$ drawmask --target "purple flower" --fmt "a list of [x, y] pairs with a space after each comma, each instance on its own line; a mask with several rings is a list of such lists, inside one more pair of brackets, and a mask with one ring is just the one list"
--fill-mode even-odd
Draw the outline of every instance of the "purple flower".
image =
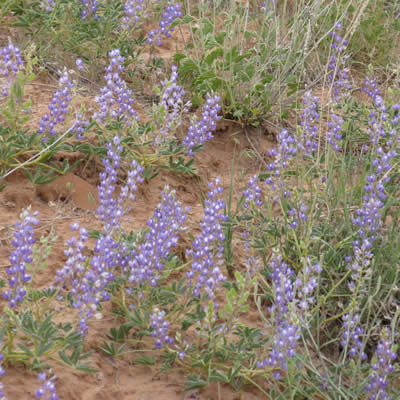
[[287, 130], [283, 129], [280, 133], [278, 139], [278, 146], [268, 151], [268, 154], [273, 157], [273, 161], [267, 166], [267, 171], [269, 171], [271, 176], [266, 179], [264, 182], [271, 186], [272, 189], [275, 193], [278, 189], [282, 190], [284, 196], [289, 198], [289, 192], [284, 189], [284, 184], [281, 175], [284, 169], [289, 168], [289, 161], [291, 161], [297, 153], [298, 147], [295, 137], [289, 134]]
[[347, 90], [351, 88], [349, 80], [349, 69], [345, 67], [346, 62], [349, 56], [341, 54], [345, 51], [348, 44], [348, 40], [344, 40], [340, 34], [342, 26], [339, 22], [330, 34], [333, 39], [331, 46], [331, 54], [329, 60], [328, 68], [330, 72], [328, 76], [333, 89], [333, 98], [338, 104], [343, 94], [347, 94]]
[[156, 340], [155, 345], [156, 349], [161, 349], [164, 344], [174, 344], [174, 339], [167, 335], [170, 327], [170, 323], [164, 319], [165, 311], [156, 310], [150, 317], [150, 325], [153, 329], [151, 336], [157, 339]]
[[218, 178], [213, 182], [209, 182], [208, 185], [210, 189], [207, 200], [205, 200], [204, 216], [200, 225], [202, 230], [193, 242], [192, 249], [187, 250], [186, 256], [193, 259], [191, 266], [191, 270], [186, 274], [189, 279], [189, 285], [193, 286], [193, 295], [197, 297], [201, 295], [202, 289], [212, 300], [215, 296], [215, 291], [219, 284], [223, 282], [226, 278], [219, 267], [223, 262], [223, 245], [225, 238], [223, 231], [222, 224], [226, 219], [224, 212], [225, 203], [222, 199], [218, 199], [218, 195], [222, 193], [223, 189], [220, 185], [220, 179]]
[[152, 7], [152, 0], [126, 0], [124, 7], [124, 15], [121, 21], [121, 26], [122, 30], [131, 29], [135, 27], [140, 23], [141, 19], [146, 19], [151, 15], [152, 11], [151, 7]]
[[79, 70], [83, 71], [85, 67], [84, 66], [83, 62], [81, 58], [77, 58], [76, 61], [76, 65]]
[[294, 281], [294, 270], [289, 267], [283, 260], [280, 252], [274, 252], [271, 259], [270, 264], [272, 271], [270, 275], [273, 285], [274, 303], [270, 309], [273, 314], [273, 318], [275, 330], [272, 347], [270, 353], [264, 360], [257, 363], [258, 368], [264, 368], [268, 365], [279, 369], [274, 372], [274, 378], [278, 381], [281, 377], [281, 370], [287, 371], [287, 360], [296, 355], [297, 344], [300, 337], [300, 330], [301, 326], [306, 324], [305, 317], [309, 307], [314, 301], [312, 294], [317, 285], [317, 279], [316, 274], [321, 273], [321, 268], [319, 264], [311, 265], [310, 260], [307, 259], [302, 272], [302, 276], [298, 276]]
[[288, 212], [289, 216], [291, 216], [291, 221], [289, 225], [294, 229], [298, 227], [301, 222], [303, 222], [307, 221], [308, 217], [307, 213], [308, 211], [308, 207], [309, 206], [305, 205], [301, 200], [299, 208], [292, 207]]
[[[86, 269], [85, 267], [86, 257], [83, 252], [85, 248], [85, 244], [88, 239], [88, 231], [83, 227], [79, 230], [80, 235], [78, 239], [74, 236], [66, 242], [68, 248], [64, 251], [64, 255], [67, 256], [67, 260], [64, 266], [56, 272], [55, 280], [59, 290], [67, 289], [67, 293], [71, 289], [71, 297], [74, 298], [79, 291], [79, 287], [84, 276]], [[79, 229], [79, 223], [71, 224], [71, 230], [75, 230]]]
[[307, 91], [304, 96], [304, 106], [303, 111], [301, 115], [301, 121], [300, 125], [302, 128], [302, 133], [301, 140], [300, 144], [303, 150], [306, 155], [310, 155], [318, 149], [318, 134], [319, 130], [318, 126], [318, 122], [320, 115], [318, 112], [318, 97], [312, 96], [311, 91]]
[[48, 132], [51, 136], [56, 136], [58, 132], [57, 133], [56, 127], [64, 122], [66, 115], [68, 111], [69, 104], [72, 100], [72, 96], [71, 89], [75, 86], [70, 79], [69, 73], [65, 70], [63, 74], [59, 80], [59, 89], [54, 93], [53, 97], [49, 106], [48, 105], [49, 112], [44, 115], [41, 119], [38, 132], [42, 134]]
[[365, 389], [368, 393], [368, 400], [390, 400], [390, 397], [386, 394], [386, 390], [388, 383], [388, 377], [390, 373], [394, 371], [394, 369], [392, 361], [396, 359], [397, 355], [393, 350], [393, 344], [390, 338], [390, 332], [387, 328], [383, 330], [381, 337], [381, 342], [378, 344], [373, 362], [371, 367], [372, 371], [368, 379], [368, 383]]
[[[4, 358], [3, 354], [0, 351], [0, 378], [5, 375], [6, 371], [2, 365]], [[5, 397], [3, 389], [4, 387], [3, 383], [0, 380], [0, 399], [3, 400], [7, 400], [7, 398]], [[0, 341], [0, 347], [2, 343]]]
[[7, 79], [4, 87], [0, 87], [0, 94], [4, 97], [8, 95], [9, 89], [19, 70], [23, 63], [20, 53], [20, 49], [16, 46], [14, 46], [11, 42], [8, 46], [0, 49], [0, 77]]
[[177, 84], [178, 75], [176, 66], [172, 65], [172, 71], [170, 79], [161, 82], [162, 89], [160, 102], [154, 113], [154, 117], [159, 119], [160, 126], [159, 131], [160, 135], [155, 136], [154, 140], [156, 144], [158, 144], [168, 140], [168, 136], [170, 132], [178, 128], [181, 124], [181, 118], [182, 114], [188, 112], [191, 105], [190, 101], [183, 103], [185, 92], [183, 88]]
[[197, 146], [204, 144], [208, 140], [214, 138], [212, 133], [216, 128], [216, 123], [221, 117], [217, 115], [221, 108], [220, 103], [220, 97], [215, 95], [213, 98], [210, 94], [207, 94], [206, 103], [203, 109], [202, 115], [200, 121], [195, 120], [190, 123], [187, 135], [182, 141], [182, 145], [188, 148], [188, 155], [193, 156], [194, 154], [193, 149]]
[[329, 119], [328, 126], [327, 137], [327, 141], [332, 147], [335, 151], [340, 151], [341, 149], [340, 143], [342, 139], [342, 127], [345, 121], [331, 110], [330, 121]]
[[164, 266], [171, 249], [177, 245], [178, 241], [178, 235], [185, 230], [184, 225], [186, 221], [186, 216], [180, 202], [176, 200], [176, 193], [167, 186], [164, 189], [161, 202], [155, 211], [153, 217], [146, 223], [149, 229], [144, 236], [144, 240], [133, 253], [129, 263], [130, 273], [129, 282], [139, 284], [148, 282], [155, 287], [160, 277], [160, 273]]
[[85, 117], [79, 113], [76, 116], [70, 131], [76, 134], [76, 139], [79, 140], [83, 140], [83, 135], [86, 129], [89, 125], [89, 120]]
[[181, 5], [178, 3], [170, 3], [166, 8], [159, 23], [159, 28], [157, 28], [152, 31], [148, 32], [147, 43], [152, 44], [154, 43], [154, 40], [156, 40], [157, 45], [162, 46], [162, 36], [165, 36], [167, 38], [171, 37], [171, 34], [173, 30], [171, 27], [172, 22], [178, 18], [183, 16], [181, 9]]
[[119, 76], [125, 69], [121, 64], [126, 60], [120, 54], [120, 49], [115, 49], [109, 52], [110, 62], [109, 66], [105, 68], [106, 75], [105, 76], [106, 85], [100, 90], [101, 94], [100, 96], [96, 96], [95, 100], [99, 105], [101, 111], [94, 113], [94, 119], [101, 122], [109, 116], [112, 118], [122, 117], [127, 123], [131, 123], [133, 119], [138, 120], [139, 118], [133, 108], [134, 99], [132, 97], [132, 90], [128, 89], [126, 82]]
[[125, 185], [121, 189], [120, 196], [115, 199], [114, 194], [118, 177], [118, 171], [121, 161], [120, 153], [122, 152], [123, 148], [120, 143], [119, 137], [115, 136], [112, 143], [107, 143], [107, 157], [103, 162], [105, 168], [104, 172], [100, 173], [100, 185], [98, 186], [99, 204], [97, 211], [97, 215], [104, 223], [104, 232], [111, 232], [120, 225], [120, 222], [129, 209], [125, 204], [128, 199], [132, 201], [135, 199], [135, 193], [137, 189], [137, 183], [143, 182], [142, 173], [144, 169], [134, 159], [131, 165], [132, 169], [128, 173], [128, 178]]
[[363, 361], [367, 358], [366, 354], [362, 351], [363, 347], [362, 337], [364, 334], [364, 330], [359, 326], [360, 320], [360, 315], [357, 313], [353, 314], [355, 315], [347, 314], [343, 316], [343, 325], [344, 329], [343, 338], [341, 342], [342, 347], [347, 350], [348, 356], [353, 359], [360, 356]]
[[17, 231], [14, 233], [14, 237], [12, 244], [15, 248], [11, 254], [10, 259], [11, 266], [5, 270], [9, 276], [9, 289], [2, 293], [3, 298], [7, 299], [11, 308], [13, 308], [19, 303], [23, 301], [26, 293], [25, 284], [31, 280], [31, 276], [26, 271], [27, 265], [33, 261], [32, 255], [33, 251], [32, 246], [35, 243], [33, 227], [37, 225], [38, 221], [36, 218], [38, 212], [36, 212], [31, 215], [28, 208], [28, 210], [23, 210], [20, 216], [20, 220], [16, 224]]
[[258, 180], [258, 175], [255, 175], [249, 180], [247, 188], [243, 191], [243, 196], [245, 197], [244, 206], [247, 209], [251, 203], [252, 202], [254, 202], [256, 206], [260, 207], [263, 203], [261, 199], [261, 189], [257, 182]]
[[81, 18], [83, 21], [87, 19], [87, 18], [90, 14], [94, 17], [93, 18], [97, 19], [100, 17], [97, 15], [98, 1], [94, 0], [81, 0], [82, 3], [85, 8], [84, 9], [81, 13]]
[[47, 379], [47, 377], [46, 373], [39, 373], [38, 375], [38, 379], [42, 382], [42, 386], [35, 392], [35, 399], [52, 400], [56, 400], [60, 397], [56, 394], [56, 390], [54, 380], [56, 379], [56, 375], [51, 378]]
[[40, 5], [40, 7], [46, 11], [46, 12], [50, 12], [52, 11], [56, 4], [54, 0], [41, 0]]

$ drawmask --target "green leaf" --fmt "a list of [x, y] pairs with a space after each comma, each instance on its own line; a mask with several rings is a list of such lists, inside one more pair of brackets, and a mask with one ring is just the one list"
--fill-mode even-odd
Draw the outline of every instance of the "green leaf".
[[185, 383], [184, 388], [185, 391], [190, 391], [190, 390], [202, 388], [208, 385], [208, 382], [201, 378], [193, 374], [191, 375], [190, 375], [188, 379]]

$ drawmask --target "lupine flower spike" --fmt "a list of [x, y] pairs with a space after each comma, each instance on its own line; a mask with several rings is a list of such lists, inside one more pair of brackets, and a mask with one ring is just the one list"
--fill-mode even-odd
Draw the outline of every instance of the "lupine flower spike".
[[184, 146], [188, 149], [188, 155], [193, 157], [194, 153], [194, 148], [203, 144], [208, 140], [214, 138], [212, 133], [216, 128], [216, 123], [221, 117], [217, 115], [221, 108], [220, 103], [220, 97], [215, 95], [213, 97], [209, 94], [207, 94], [206, 101], [200, 120], [191, 121], [188, 131], [187, 136], [183, 139], [182, 144]]
[[12, 242], [15, 249], [11, 254], [10, 259], [11, 266], [5, 270], [9, 276], [9, 289], [2, 293], [2, 296], [9, 301], [9, 306], [13, 308], [24, 300], [26, 292], [25, 284], [31, 280], [31, 276], [27, 272], [27, 265], [33, 261], [32, 255], [33, 251], [32, 246], [35, 243], [33, 227], [38, 224], [37, 216], [37, 212], [31, 214], [29, 209], [23, 211], [20, 215], [20, 220], [16, 224], [17, 231], [14, 234], [14, 238]]
[[193, 288], [193, 295], [196, 297], [200, 296], [203, 289], [210, 299], [214, 298], [216, 289], [226, 278], [222, 272], [220, 267], [223, 262], [223, 244], [225, 239], [222, 227], [222, 223], [227, 220], [224, 214], [225, 202], [217, 197], [224, 191], [220, 184], [220, 179], [218, 178], [213, 182], [209, 182], [209, 187], [208, 198], [205, 202], [204, 216], [200, 225], [202, 229], [200, 233], [195, 239], [193, 243], [193, 248], [186, 252], [188, 258], [193, 258], [191, 269], [187, 274], [189, 279], [189, 283]]
[[47, 379], [47, 374], [45, 373], [39, 373], [38, 375], [38, 379], [42, 382], [42, 386], [35, 392], [35, 399], [40, 400], [38, 399], [49, 400], [58, 400], [59, 396], [57, 395], [54, 380], [56, 379], [56, 375], [51, 378]]
[[[74, 83], [71, 81], [69, 73], [65, 70], [59, 80], [59, 88], [54, 94], [50, 104], [48, 107], [49, 112], [44, 115], [41, 119], [38, 132], [44, 135], [47, 131], [51, 136], [55, 136], [58, 134], [56, 127], [64, 122], [68, 111], [69, 104], [72, 99], [72, 88], [74, 87]], [[46, 139], [44, 137], [44, 142]]]
[[94, 119], [101, 123], [108, 115], [112, 118], [122, 117], [126, 121], [129, 123], [133, 120], [137, 120], [139, 119], [136, 112], [133, 108], [134, 100], [132, 96], [132, 91], [127, 86], [126, 82], [122, 79], [120, 75], [125, 69], [122, 64], [126, 60], [121, 55], [119, 49], [115, 49], [109, 52], [110, 62], [109, 66], [105, 68], [106, 75], [105, 76], [106, 85], [100, 90], [102, 95], [96, 96], [95, 100], [98, 104], [100, 108], [100, 111], [94, 114]]
[[152, 44], [156, 41], [157, 45], [162, 46], [162, 36], [165, 36], [167, 38], [171, 37], [173, 30], [171, 27], [172, 22], [178, 18], [182, 17], [183, 15], [181, 11], [181, 5], [178, 3], [170, 3], [166, 8], [159, 23], [159, 27], [153, 30], [148, 33], [147, 43]]
[[12, 82], [15, 78], [20, 68], [23, 64], [20, 49], [16, 46], [11, 43], [5, 47], [0, 49], [0, 77], [5, 78], [7, 83], [2, 87], [0, 84], [0, 95], [7, 96], [9, 92], [9, 88]]

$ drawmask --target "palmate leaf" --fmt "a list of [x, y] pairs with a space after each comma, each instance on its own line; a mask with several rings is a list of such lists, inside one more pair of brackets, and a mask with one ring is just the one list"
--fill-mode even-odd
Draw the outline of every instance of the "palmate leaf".
[[201, 378], [194, 374], [192, 374], [192, 376], [191, 374], [186, 382], [185, 380], [184, 390], [187, 391], [198, 389], [202, 388], [208, 385], [208, 381], [205, 380]]

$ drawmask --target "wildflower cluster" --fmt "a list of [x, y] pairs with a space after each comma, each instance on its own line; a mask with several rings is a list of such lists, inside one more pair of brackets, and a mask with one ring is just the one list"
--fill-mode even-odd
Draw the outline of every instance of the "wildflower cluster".
[[273, 283], [274, 293], [274, 303], [269, 310], [273, 314], [275, 331], [272, 348], [268, 357], [261, 361], [257, 365], [260, 369], [269, 366], [280, 369], [274, 371], [274, 378], [278, 381], [281, 377], [281, 370], [287, 371], [287, 360], [295, 356], [298, 341], [300, 337], [300, 330], [301, 326], [306, 324], [305, 319], [305, 314], [314, 301], [312, 294], [318, 283], [316, 275], [321, 272], [321, 268], [319, 264], [313, 265], [307, 259], [301, 275], [295, 277], [294, 271], [284, 262], [280, 253], [275, 252], [272, 257], [270, 264], [272, 271], [270, 275]]
[[[347, 61], [348, 55], [343, 55], [348, 43], [340, 34], [342, 26], [339, 22], [331, 33], [333, 40], [331, 47], [331, 53], [328, 65], [329, 73], [328, 77], [333, 91], [333, 101], [337, 104], [339, 104], [343, 97], [347, 95], [348, 91], [351, 87], [349, 79], [349, 70], [345, 66]], [[340, 143], [342, 139], [342, 129], [344, 122], [342, 118], [338, 115], [332, 107], [330, 109], [330, 119], [328, 123], [327, 141], [335, 151], [340, 151], [341, 149]]]
[[220, 97], [216, 95], [212, 97], [210, 94], [207, 94], [206, 101], [200, 120], [191, 121], [188, 131], [187, 136], [183, 139], [182, 144], [184, 146], [188, 149], [188, 155], [193, 157], [194, 153], [194, 148], [203, 144], [208, 140], [214, 138], [212, 133], [216, 128], [216, 123], [221, 117], [217, 115], [221, 108], [220, 103]]
[[132, 254], [129, 263], [129, 267], [130, 273], [129, 282], [137, 284], [148, 282], [154, 287], [157, 283], [160, 277], [160, 272], [164, 266], [171, 249], [177, 245], [178, 241], [178, 236], [184, 229], [186, 218], [182, 205], [176, 198], [176, 193], [167, 186], [164, 189], [161, 202], [155, 211], [153, 216], [147, 223], [149, 230], [144, 236], [144, 240]]
[[127, 29], [131, 29], [138, 25], [141, 19], [145, 19], [149, 17], [151, 13], [151, 0], [127, 0], [124, 5], [124, 16], [121, 21], [121, 29], [123, 30]]
[[119, 75], [124, 71], [123, 62], [126, 60], [120, 54], [120, 49], [114, 49], [109, 53], [110, 61], [109, 66], [105, 68], [106, 76], [105, 74], [106, 85], [100, 91], [102, 96], [96, 96], [95, 101], [99, 104], [100, 110], [94, 114], [94, 119], [99, 122], [101, 122], [109, 115], [113, 118], [122, 117], [129, 123], [133, 119], [138, 121], [138, 117], [132, 106], [134, 102], [132, 95], [132, 91], [127, 86], [126, 82]]
[[189, 285], [193, 286], [193, 295], [197, 297], [200, 296], [203, 289], [210, 299], [215, 298], [215, 291], [218, 285], [226, 279], [220, 268], [223, 261], [223, 244], [225, 239], [221, 223], [225, 222], [224, 210], [225, 204], [222, 199], [218, 199], [218, 195], [222, 193], [223, 189], [220, 185], [220, 179], [218, 178], [213, 182], [209, 182], [208, 185], [210, 189], [208, 193], [208, 198], [205, 202], [204, 216], [200, 225], [202, 230], [192, 243], [193, 249], [187, 250], [186, 256], [193, 259], [191, 266], [191, 270], [186, 274], [189, 279]]
[[243, 191], [243, 195], [245, 198], [244, 203], [244, 207], [246, 210], [249, 206], [251, 202], [254, 202], [256, 206], [260, 207], [264, 203], [261, 199], [261, 189], [257, 182], [258, 180], [258, 175], [254, 175], [248, 182], [247, 188]]
[[152, 44], [156, 41], [157, 45], [162, 46], [162, 36], [165, 36], [167, 38], [171, 37], [173, 30], [171, 27], [172, 22], [178, 18], [182, 17], [183, 15], [181, 11], [181, 5], [178, 3], [170, 3], [166, 8], [163, 14], [159, 23], [159, 27], [149, 32], [148, 33], [147, 43]]
[[56, 4], [54, 0], [42, 0], [40, 3], [40, 7], [46, 11], [47, 12], [51, 12], [54, 8]]
[[310, 155], [318, 149], [318, 121], [320, 117], [318, 110], [318, 97], [312, 96], [311, 91], [307, 91], [304, 96], [303, 102], [304, 106], [303, 111], [301, 115], [301, 120], [300, 124], [302, 131], [301, 140], [299, 144], [306, 155]]
[[88, 239], [88, 231], [83, 227], [80, 228], [78, 223], [74, 223], [69, 227], [74, 231], [79, 229], [80, 235], [78, 239], [74, 236], [66, 242], [67, 248], [64, 253], [67, 258], [67, 260], [64, 266], [56, 272], [55, 280], [59, 291], [65, 290], [71, 288], [71, 298], [77, 307], [79, 293], [83, 291], [80, 287], [82, 283], [86, 269], [85, 266], [86, 256], [84, 255], [85, 243]]
[[121, 190], [120, 195], [117, 200], [113, 195], [115, 191], [118, 178], [118, 168], [120, 167], [122, 147], [119, 137], [115, 136], [112, 143], [107, 143], [107, 158], [103, 160], [104, 168], [104, 172], [100, 173], [100, 185], [98, 186], [99, 204], [97, 211], [98, 216], [104, 224], [104, 231], [109, 233], [120, 226], [121, 219], [129, 209], [125, 205], [127, 200], [133, 201], [135, 198], [135, 193], [137, 189], [137, 183], [143, 182], [143, 178], [141, 175], [144, 169], [133, 159], [126, 183]]
[[56, 127], [64, 122], [66, 115], [68, 111], [69, 104], [72, 99], [71, 95], [71, 91], [75, 84], [71, 80], [68, 71], [65, 70], [59, 80], [59, 89], [55, 92], [53, 96], [50, 104], [48, 107], [49, 112], [44, 115], [41, 119], [38, 132], [41, 134], [45, 134], [47, 132], [52, 136], [56, 136], [58, 132], [57, 133]]
[[275, 193], [278, 189], [283, 190], [283, 196], [288, 197], [290, 193], [282, 188], [284, 188], [284, 184], [281, 178], [281, 174], [283, 173], [283, 170], [289, 168], [289, 161], [296, 155], [298, 150], [298, 146], [295, 138], [284, 128], [280, 133], [278, 139], [278, 146], [267, 152], [272, 158], [273, 156], [273, 161], [269, 163], [267, 167], [267, 171], [270, 172], [270, 176], [264, 180], [270, 186]]
[[23, 61], [21, 57], [21, 53], [19, 48], [11, 43], [5, 47], [0, 49], [0, 77], [4, 78], [6, 79], [6, 83], [3, 89], [0, 85], [0, 94], [4, 97], [8, 95], [10, 86], [13, 80], [16, 76], [20, 68], [23, 64]]
[[300, 202], [300, 206], [291, 208], [288, 212], [291, 218], [290, 227], [294, 229], [298, 227], [302, 220], [304, 223], [308, 218], [307, 214], [308, 210], [308, 206], [306, 205], [302, 202]]
[[20, 215], [20, 220], [16, 224], [17, 231], [14, 233], [14, 237], [12, 244], [15, 248], [11, 254], [10, 259], [11, 266], [6, 268], [6, 272], [9, 276], [9, 289], [2, 293], [3, 298], [7, 299], [11, 308], [13, 308], [24, 300], [26, 292], [25, 284], [31, 280], [31, 276], [27, 272], [27, 265], [32, 262], [33, 258], [32, 257], [33, 252], [32, 245], [35, 243], [33, 227], [38, 224], [37, 216], [37, 212], [30, 214], [29, 210], [24, 210]]
[[79, 113], [76, 116], [72, 126], [70, 130], [71, 132], [76, 134], [76, 139], [79, 140], [83, 140], [83, 135], [86, 129], [89, 125], [89, 120], [84, 116]]
[[151, 314], [150, 319], [150, 326], [153, 328], [153, 332], [151, 334], [152, 337], [156, 338], [155, 347], [157, 349], [161, 349], [165, 343], [166, 344], [169, 345], [174, 343], [174, 339], [169, 336], [168, 335], [170, 324], [169, 322], [165, 320], [165, 311], [156, 310], [155, 312]]
[[387, 109], [382, 98], [379, 94], [379, 90], [377, 89], [375, 79], [371, 77], [367, 77], [365, 81], [365, 87], [362, 89], [373, 99], [374, 105], [374, 109], [370, 109], [369, 120], [369, 126], [368, 131], [370, 134], [371, 143], [374, 145], [378, 144], [379, 140], [385, 138], [386, 136], [384, 124], [388, 117]]
[[388, 375], [395, 370], [391, 362], [397, 358], [397, 356], [393, 349], [393, 344], [389, 337], [390, 332], [387, 328], [382, 333], [382, 341], [378, 344], [372, 366], [371, 365], [372, 371], [368, 379], [368, 383], [365, 390], [368, 392], [368, 400], [390, 400], [390, 397], [387, 395], [386, 390], [388, 383]]
[[333, 39], [331, 46], [331, 54], [329, 59], [328, 68], [330, 72], [328, 76], [333, 89], [333, 97], [334, 101], [339, 102], [341, 98], [351, 86], [349, 80], [349, 70], [345, 66], [346, 63], [349, 56], [343, 54], [348, 44], [348, 40], [344, 40], [340, 33], [342, 29], [342, 24], [338, 23], [330, 34]]
[[56, 378], [56, 376], [51, 377], [53, 378], [47, 379], [47, 374], [45, 373], [39, 373], [38, 377], [41, 382], [42, 382], [42, 386], [35, 392], [35, 399], [40, 400], [38, 399], [49, 400], [58, 400], [59, 396], [56, 394], [56, 390], [54, 381]]
[[176, 65], [172, 65], [172, 71], [170, 79], [168, 80], [161, 81], [162, 91], [160, 102], [158, 106], [152, 106], [155, 108], [153, 113], [156, 117], [158, 115], [162, 122], [159, 132], [154, 138], [154, 142], [158, 144], [168, 139], [168, 134], [177, 128], [181, 125], [181, 118], [182, 114], [188, 112], [191, 105], [190, 101], [183, 103], [185, 92], [183, 88], [179, 85], [177, 83], [178, 74]]
[[98, 7], [99, 4], [97, 0], [81, 0], [82, 3], [84, 7], [84, 9], [81, 13], [81, 18], [83, 21], [86, 20], [89, 15], [92, 15], [94, 19], [98, 19], [97, 11]]

